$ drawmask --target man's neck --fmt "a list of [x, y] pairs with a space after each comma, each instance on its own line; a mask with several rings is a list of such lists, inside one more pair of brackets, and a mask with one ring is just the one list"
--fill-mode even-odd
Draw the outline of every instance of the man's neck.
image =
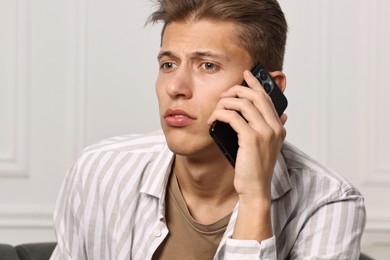
[[176, 155], [173, 170], [177, 178], [181, 192], [192, 215], [196, 220], [203, 224], [211, 224], [227, 215], [231, 213], [238, 200], [238, 197], [233, 185], [234, 174], [234, 170], [225, 158], [221, 161], [215, 160], [211, 160], [207, 163], [202, 163], [196, 162], [184, 156]]

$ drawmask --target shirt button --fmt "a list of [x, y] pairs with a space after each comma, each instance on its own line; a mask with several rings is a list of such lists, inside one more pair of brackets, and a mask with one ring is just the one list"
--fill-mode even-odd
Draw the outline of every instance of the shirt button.
[[161, 231], [157, 229], [155, 230], [154, 230], [153, 234], [155, 235], [153, 236], [160, 237], [161, 235]]

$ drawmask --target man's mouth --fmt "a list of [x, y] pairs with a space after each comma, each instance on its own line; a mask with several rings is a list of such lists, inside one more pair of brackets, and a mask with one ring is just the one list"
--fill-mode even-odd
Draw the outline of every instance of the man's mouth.
[[165, 122], [167, 126], [176, 127], [184, 127], [189, 125], [196, 119], [188, 113], [181, 109], [168, 109], [164, 114], [164, 122]]

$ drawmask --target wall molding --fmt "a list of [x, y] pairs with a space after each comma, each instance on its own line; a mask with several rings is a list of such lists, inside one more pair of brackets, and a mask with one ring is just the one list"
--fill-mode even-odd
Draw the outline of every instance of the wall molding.
[[[384, 147], [383, 144], [384, 140], [389, 140], [380, 134], [387, 135], [386, 131], [381, 123], [387, 116], [386, 108], [380, 106], [384, 104], [380, 101], [384, 94], [381, 90], [385, 87], [381, 87], [376, 91], [370, 91], [372, 104], [371, 108], [372, 122], [370, 122], [370, 135], [374, 141], [369, 143], [371, 143], [370, 152], [372, 156], [371, 161], [371, 166], [373, 174], [371, 177], [378, 180], [383, 183], [384, 181], [388, 184], [390, 184], [390, 165], [389, 158], [384, 158], [382, 154], [389, 154], [387, 151], [389, 147]], [[385, 64], [381, 61], [387, 58], [387, 54], [384, 58], [381, 51], [380, 53], [378, 49], [386, 50], [388, 45], [381, 37], [383, 31], [387, 29], [388, 24], [383, 24], [383, 10], [380, 1], [374, 1], [373, 8], [371, 30], [373, 33], [371, 40], [373, 56], [372, 65], [372, 77], [370, 77], [370, 85], [380, 86], [385, 86], [381, 84], [387, 77], [381, 73], [384, 72], [381, 68]]]
[[384, 158], [382, 154], [386, 154], [387, 147], [383, 147], [382, 143], [389, 139], [380, 135], [380, 133], [385, 134], [381, 126], [381, 122], [386, 118], [384, 109], [379, 106], [384, 104], [380, 102], [381, 93], [380, 92], [381, 88], [377, 88], [377, 92], [366, 86], [383, 86], [380, 82], [387, 77], [380, 72], [382, 53], [378, 53], [380, 49], [386, 48], [387, 44], [380, 39], [381, 28], [387, 28], [385, 24], [381, 23], [382, 20], [381, 7], [378, 1], [374, 1], [369, 5], [360, 3], [360, 11], [369, 17], [368, 21], [359, 25], [362, 31], [360, 41], [360, 49], [365, 51], [361, 53], [359, 72], [367, 76], [362, 78], [360, 98], [361, 107], [359, 113], [363, 118], [361, 126], [361, 136], [365, 137], [363, 143], [361, 158], [365, 158], [364, 155], [369, 155], [366, 161], [361, 163], [364, 169], [362, 185], [375, 185], [386, 186], [390, 185], [390, 165], [389, 160]]
[[373, 209], [368, 212], [368, 214], [366, 226], [366, 230], [369, 232], [385, 232], [390, 233], [390, 210], [388, 209], [382, 209], [384, 210], [377, 209]]
[[12, 128], [7, 131], [9, 135], [4, 138], [9, 138], [12, 147], [7, 152], [0, 154], [0, 176], [13, 177], [28, 176], [28, 158], [29, 150], [28, 129], [29, 123], [28, 108], [29, 56], [29, 48], [30, 38], [29, 25], [31, 9], [28, 1], [19, 0], [12, 3], [6, 11], [12, 14], [6, 15], [7, 23], [11, 25], [5, 36], [11, 36], [6, 38], [11, 51], [3, 61], [9, 70], [10, 80], [7, 81], [5, 87], [8, 91], [9, 96], [5, 98], [12, 100], [4, 113], [8, 113], [7, 118], [10, 118], [9, 123], [6, 127]]
[[88, 24], [87, 19], [87, 11], [88, 6], [86, 0], [71, 0], [67, 2], [67, 10], [68, 30], [67, 34], [68, 38], [69, 52], [67, 63], [67, 88], [71, 89], [73, 94], [69, 98], [70, 110], [69, 119], [70, 125], [74, 126], [72, 130], [74, 134], [73, 149], [75, 159], [79, 155], [81, 150], [86, 146], [87, 134], [86, 130], [87, 110], [87, 88], [88, 84], [87, 61], [87, 29]]
[[317, 69], [318, 87], [317, 95], [318, 105], [317, 109], [319, 116], [316, 118], [318, 127], [318, 137], [319, 135], [317, 149], [318, 159], [322, 162], [328, 165], [331, 157], [330, 137], [330, 133], [329, 129], [330, 121], [329, 115], [331, 98], [329, 85], [331, 80], [330, 65], [329, 59], [330, 61], [331, 50], [330, 45], [326, 43], [331, 33], [329, 26], [332, 12], [332, 7], [328, 1], [322, 1], [316, 5], [319, 23], [316, 27], [319, 28], [318, 34], [316, 38], [318, 47], [318, 55], [319, 65]]
[[33, 205], [30, 204], [26, 205], [0, 205], [0, 229], [23, 228], [34, 228], [53, 229], [53, 208], [51, 205], [37, 204]]

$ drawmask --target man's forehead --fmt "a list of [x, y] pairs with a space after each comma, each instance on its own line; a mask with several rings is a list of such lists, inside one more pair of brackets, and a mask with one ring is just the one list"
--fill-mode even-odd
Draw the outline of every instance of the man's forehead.
[[164, 28], [162, 35], [161, 43], [163, 43], [166, 37], [171, 37], [190, 36], [196, 34], [195, 36], [198, 37], [205, 35], [209, 38], [217, 38], [222, 39], [225, 41], [231, 41], [236, 38], [236, 36], [238, 29], [238, 25], [231, 21], [218, 21], [210, 19], [201, 19], [199, 20], [192, 20], [176, 21], [168, 23]]
[[218, 49], [223, 53], [222, 49], [241, 48], [242, 46], [238, 44], [235, 35], [237, 30], [234, 23], [230, 22], [218, 22], [207, 20], [202, 20], [194, 22], [173, 22], [168, 25], [164, 32], [161, 47], [162, 50], [172, 50], [179, 46], [183, 48], [192, 48], [192, 52], [196, 51], [205, 56], [208, 55], [223, 55], [218, 53]]

